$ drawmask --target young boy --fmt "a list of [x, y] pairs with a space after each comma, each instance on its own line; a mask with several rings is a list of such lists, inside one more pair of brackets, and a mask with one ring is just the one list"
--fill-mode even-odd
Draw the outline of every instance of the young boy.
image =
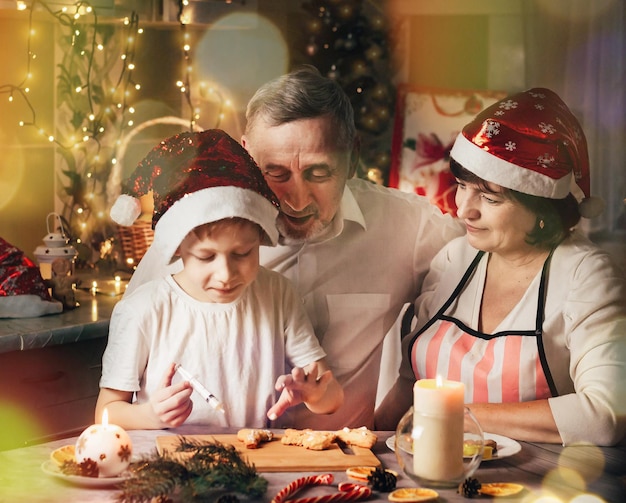
[[[137, 198], [152, 191], [155, 202], [152, 225], [155, 231], [154, 242], [165, 263], [181, 258], [183, 271], [145, 284], [117, 304], [112, 315], [96, 410], [96, 422], [107, 408], [110, 422], [128, 429], [154, 429], [180, 426], [183, 422], [224, 427], [266, 427], [290, 406], [304, 402], [312, 412], [333, 413], [343, 402], [343, 390], [328, 369], [321, 349], [299, 299], [285, 277], [259, 266], [259, 245], [276, 243], [278, 234], [274, 224], [279, 204], [253, 160], [242, 147], [222, 130], [210, 130], [199, 133], [183, 133], [161, 142], [139, 164], [110, 212], [116, 222], [129, 226], [141, 212]], [[224, 409], [213, 407], [194, 391], [188, 379], [178, 380], [178, 363], [220, 400]], [[282, 391], [277, 401], [275, 391]]]

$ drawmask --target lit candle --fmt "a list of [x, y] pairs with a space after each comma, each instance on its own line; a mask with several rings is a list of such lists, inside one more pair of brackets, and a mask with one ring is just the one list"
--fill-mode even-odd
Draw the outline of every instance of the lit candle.
[[447, 481], [459, 478], [464, 473], [463, 456], [464, 414], [464, 387], [463, 383], [443, 379], [438, 375], [436, 379], [425, 379], [417, 381], [414, 386], [414, 412], [412, 437], [413, 443], [413, 461], [415, 474], [425, 479], [433, 481]]
[[75, 451], [76, 462], [80, 463], [88, 459], [96, 461], [99, 471], [99, 477], [116, 477], [126, 469], [130, 463], [132, 452], [132, 442], [127, 432], [119, 426], [108, 423], [108, 412], [105, 408], [102, 418], [102, 423], [90, 426], [83, 431], [76, 442]]

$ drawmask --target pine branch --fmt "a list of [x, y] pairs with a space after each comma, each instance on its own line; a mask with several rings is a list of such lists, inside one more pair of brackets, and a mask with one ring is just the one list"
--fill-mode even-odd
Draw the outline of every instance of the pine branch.
[[[175, 454], [161, 456], [155, 453], [131, 465], [131, 477], [124, 481], [118, 501], [128, 503], [139, 503], [148, 502], [154, 499], [158, 501], [167, 501], [174, 494], [183, 501], [199, 501], [216, 496], [217, 492], [236, 492], [254, 498], [259, 498], [267, 491], [268, 481], [258, 475], [254, 466], [244, 461], [234, 447], [217, 442], [201, 443], [181, 437]], [[177, 453], [189, 453], [189, 456], [181, 456]]]

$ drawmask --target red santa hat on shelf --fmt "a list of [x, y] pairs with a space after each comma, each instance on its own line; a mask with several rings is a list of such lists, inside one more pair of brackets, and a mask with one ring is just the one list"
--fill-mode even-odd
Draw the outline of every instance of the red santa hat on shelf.
[[0, 237], [0, 318], [13, 318], [34, 317], [63, 312], [63, 305], [50, 297], [47, 286], [34, 262], [27, 257], [24, 252]]
[[186, 235], [197, 226], [227, 218], [238, 217], [246, 219], [259, 225], [265, 233], [263, 244], [275, 245], [279, 236], [275, 224], [280, 203], [265, 181], [259, 168], [244, 148], [235, 140], [222, 130], [214, 129], [201, 132], [185, 132], [162, 141], [140, 162], [129, 179], [124, 182], [121, 194], [115, 202], [110, 212], [111, 218], [120, 225], [131, 225], [141, 213], [140, 197], [152, 191], [154, 200], [152, 226], [155, 231], [153, 246], [163, 254], [166, 261], [170, 261]]
[[585, 135], [578, 121], [558, 95], [546, 88], [534, 88], [502, 99], [482, 111], [459, 133], [449, 155], [464, 167], [484, 180], [527, 194], [553, 199], [563, 199], [571, 192], [579, 202], [579, 209], [582, 217], [591, 218], [603, 212], [604, 204], [600, 198], [590, 197], [590, 181], [589, 160]]

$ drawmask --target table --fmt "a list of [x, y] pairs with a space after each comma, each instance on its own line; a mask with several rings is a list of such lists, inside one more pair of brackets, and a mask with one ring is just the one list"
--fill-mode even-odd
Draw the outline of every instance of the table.
[[[523, 448], [520, 452], [507, 458], [483, 462], [474, 476], [482, 482], [515, 482], [523, 484], [526, 488], [519, 496], [500, 500], [507, 503], [540, 501], [540, 496], [554, 496], [559, 499], [541, 499], [542, 503], [623, 503], [626, 499], [626, 446], [609, 448], [577, 447], [520, 442]], [[41, 466], [55, 448], [75, 442], [76, 436], [43, 444], [0, 452], [0, 503], [26, 502], [33, 503], [80, 502], [114, 502], [120, 491], [115, 489], [98, 489], [78, 487], [43, 473]], [[178, 429], [149, 431], [139, 430], [129, 432], [134, 445], [134, 454], [146, 454], [154, 451], [156, 436], [164, 435], [207, 434], [206, 428], [184, 426]], [[310, 473], [262, 473], [269, 483], [268, 491], [263, 499], [257, 501], [267, 503], [287, 484]], [[373, 451], [386, 468], [399, 470], [395, 455], [384, 442], [394, 432], [378, 432], [379, 439]], [[466, 502], [471, 501], [456, 493], [455, 489], [437, 489], [440, 495], [439, 502]], [[328, 487], [308, 489], [299, 496], [326, 494], [337, 491]], [[387, 502], [387, 494], [375, 492], [368, 501]], [[409, 487], [415, 485], [405, 476], [400, 476], [397, 487]], [[344, 472], [336, 472], [335, 484], [348, 480]], [[598, 498], [573, 499], [583, 493], [595, 494]], [[225, 431], [212, 431], [216, 434]]]

